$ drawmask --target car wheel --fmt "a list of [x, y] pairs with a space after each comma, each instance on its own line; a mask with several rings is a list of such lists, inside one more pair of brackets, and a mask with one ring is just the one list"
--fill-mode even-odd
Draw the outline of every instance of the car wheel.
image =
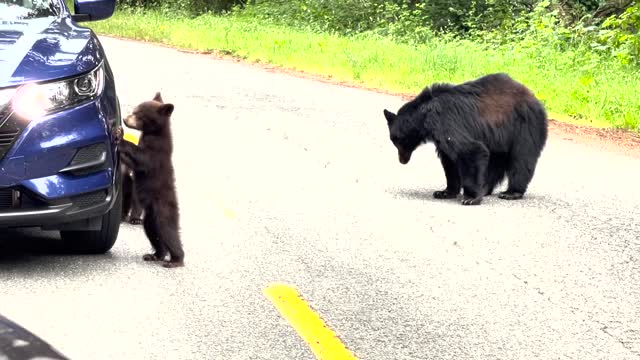
[[102, 216], [102, 226], [100, 230], [94, 231], [60, 231], [62, 240], [71, 252], [85, 254], [100, 254], [105, 253], [111, 249], [115, 243], [118, 235], [121, 221], [122, 207], [122, 191], [120, 190], [113, 206], [109, 212]]

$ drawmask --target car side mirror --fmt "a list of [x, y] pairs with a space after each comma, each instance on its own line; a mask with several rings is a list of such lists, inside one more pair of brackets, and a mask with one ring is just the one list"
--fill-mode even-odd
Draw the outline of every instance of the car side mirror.
[[77, 22], [96, 21], [106, 19], [112, 16], [115, 10], [116, 0], [74, 0], [74, 14], [72, 15], [72, 19]]

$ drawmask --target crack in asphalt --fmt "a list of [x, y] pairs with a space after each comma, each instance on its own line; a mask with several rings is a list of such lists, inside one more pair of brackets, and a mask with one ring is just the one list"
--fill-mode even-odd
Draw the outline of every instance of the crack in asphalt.
[[[632, 354], [640, 356], [640, 351], [638, 351], [634, 350], [631, 346], [635, 341], [627, 341], [623, 340], [617, 336], [609, 332], [610, 327], [607, 325], [600, 322], [596, 320], [591, 320], [600, 326], [599, 330], [610, 337], [614, 340], [622, 345], [625, 349], [629, 350]], [[636, 330], [627, 330], [635, 333], [639, 331]]]

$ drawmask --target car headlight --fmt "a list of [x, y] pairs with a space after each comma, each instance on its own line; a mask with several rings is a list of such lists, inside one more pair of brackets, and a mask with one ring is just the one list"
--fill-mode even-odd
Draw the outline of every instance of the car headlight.
[[74, 105], [93, 98], [102, 92], [104, 85], [104, 71], [101, 65], [87, 74], [61, 81], [40, 84], [32, 83], [23, 85], [17, 88], [11, 99], [12, 110], [18, 115], [29, 120], [57, 111], [70, 107]]

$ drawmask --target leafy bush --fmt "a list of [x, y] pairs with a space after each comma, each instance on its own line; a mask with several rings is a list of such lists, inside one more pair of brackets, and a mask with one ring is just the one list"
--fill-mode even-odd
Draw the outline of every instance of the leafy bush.
[[237, 5], [241, 5], [246, 1], [242, 0], [170, 0], [166, 1], [158, 0], [118, 0], [118, 6], [128, 8], [140, 8], [158, 10], [168, 14], [194, 16], [201, 15], [209, 12], [222, 13], [231, 9]]
[[622, 66], [640, 66], [640, 2], [631, 0], [434, 0], [427, 1], [411, 0], [167, 0], [119, 0], [120, 6], [158, 10], [168, 16], [198, 16], [209, 12], [220, 13], [228, 12], [233, 16], [305, 30], [342, 35], [382, 36], [397, 41], [417, 45], [426, 43], [434, 38], [464, 38], [473, 40], [488, 48], [505, 47], [520, 51], [537, 51], [536, 56], [544, 56], [550, 49], [567, 52], [566, 60], [561, 60], [557, 67], [570, 66], [594, 67], [603, 59], [615, 58]]
[[626, 9], [624, 13], [618, 16], [613, 16], [606, 19], [602, 25], [602, 29], [598, 33], [598, 38], [599, 46], [594, 46], [595, 49], [607, 52], [624, 64], [640, 64], [640, 2]]
[[309, 28], [320, 31], [335, 32], [343, 34], [358, 33], [372, 29], [376, 24], [379, 1], [375, 0], [319, 0], [315, 1], [293, 0], [254, 0], [242, 11], [248, 16], [269, 21], [274, 23], [285, 24], [300, 28]]
[[406, 37], [413, 32], [418, 32], [418, 38], [426, 27], [437, 32], [458, 32], [463, 33], [473, 28], [489, 29], [498, 27], [504, 22], [532, 9], [538, 0], [437, 0], [427, 1], [405, 0], [294, 0], [254, 0], [245, 7], [244, 12], [248, 15], [281, 24], [293, 25], [297, 27], [336, 32], [343, 35], [375, 30], [381, 32], [400, 34]]

